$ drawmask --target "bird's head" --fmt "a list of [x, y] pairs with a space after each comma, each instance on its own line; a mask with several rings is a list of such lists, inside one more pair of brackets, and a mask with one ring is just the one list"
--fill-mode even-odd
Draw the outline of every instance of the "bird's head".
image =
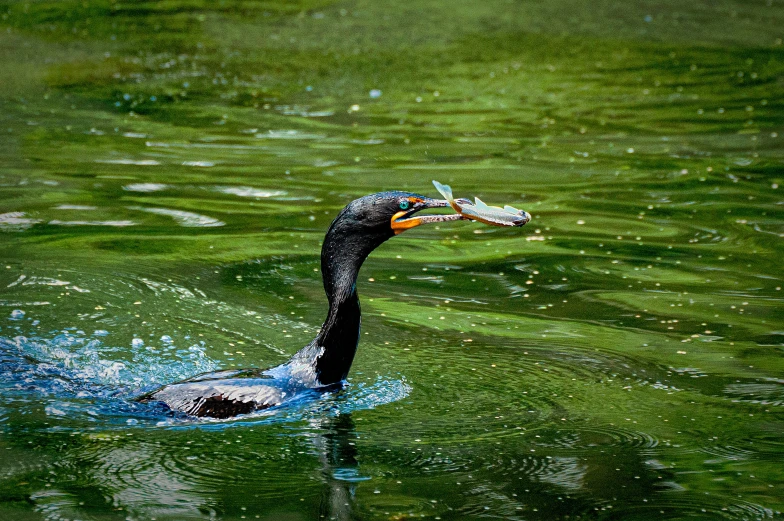
[[441, 222], [461, 219], [460, 215], [437, 215], [415, 216], [419, 211], [427, 209], [449, 207], [447, 201], [435, 199], [413, 193], [398, 191], [390, 191], [368, 195], [355, 200], [350, 203], [342, 210], [333, 223], [332, 228], [338, 228], [344, 232], [348, 232], [370, 239], [381, 239], [381, 242], [408, 229], [430, 222]]
[[408, 229], [428, 223], [459, 220], [464, 218], [458, 214], [442, 215], [414, 215], [425, 209], [449, 207], [448, 201], [429, 198], [422, 195], [399, 191], [391, 191], [368, 195], [352, 201], [337, 216], [329, 228], [322, 250], [322, 270], [339, 272], [337, 264], [355, 271], [372, 251], [388, 239]]

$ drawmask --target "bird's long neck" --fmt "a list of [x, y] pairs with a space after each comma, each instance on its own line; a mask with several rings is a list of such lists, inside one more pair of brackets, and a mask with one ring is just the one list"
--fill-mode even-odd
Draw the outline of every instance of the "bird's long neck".
[[332, 225], [325, 238], [321, 258], [321, 267], [324, 286], [329, 302], [329, 312], [320, 332], [313, 342], [324, 350], [315, 361], [315, 369], [319, 382], [323, 385], [330, 385], [345, 379], [352, 364], [359, 340], [361, 316], [360, 305], [356, 289], [357, 277], [362, 264], [371, 251], [386, 239], [348, 233], [344, 223], [339, 216]]
[[355, 289], [352, 285], [352, 290], [331, 301], [328, 315], [315, 342], [324, 350], [316, 361], [316, 373], [321, 384], [328, 385], [342, 381], [346, 378], [353, 361], [359, 341], [361, 317], [360, 303]]

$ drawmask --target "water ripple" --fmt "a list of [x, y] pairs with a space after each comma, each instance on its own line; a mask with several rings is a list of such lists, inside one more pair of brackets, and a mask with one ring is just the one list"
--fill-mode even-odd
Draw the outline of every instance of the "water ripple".
[[192, 212], [163, 208], [130, 206], [129, 209], [136, 210], [159, 215], [163, 215], [171, 217], [181, 226], [186, 227], [220, 227], [225, 226], [225, 223], [217, 219]]
[[127, 191], [137, 192], [148, 193], [166, 190], [170, 188], [170, 186], [166, 184], [156, 183], [134, 183], [123, 186], [123, 189]]

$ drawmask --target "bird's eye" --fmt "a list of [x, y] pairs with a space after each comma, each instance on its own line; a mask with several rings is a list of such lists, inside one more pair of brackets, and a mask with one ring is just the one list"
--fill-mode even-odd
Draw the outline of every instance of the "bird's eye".
[[400, 209], [405, 210], [409, 208], [409, 202], [410, 201], [404, 200], [400, 202], [399, 207]]

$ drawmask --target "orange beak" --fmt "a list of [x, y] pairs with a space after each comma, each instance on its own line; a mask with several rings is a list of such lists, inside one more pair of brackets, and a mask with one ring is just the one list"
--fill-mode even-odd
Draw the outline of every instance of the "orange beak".
[[422, 220], [418, 217], [410, 218], [404, 218], [410, 213], [406, 211], [401, 211], [395, 214], [394, 214], [391, 220], [391, 226], [396, 235], [401, 233], [404, 231], [422, 224]]

